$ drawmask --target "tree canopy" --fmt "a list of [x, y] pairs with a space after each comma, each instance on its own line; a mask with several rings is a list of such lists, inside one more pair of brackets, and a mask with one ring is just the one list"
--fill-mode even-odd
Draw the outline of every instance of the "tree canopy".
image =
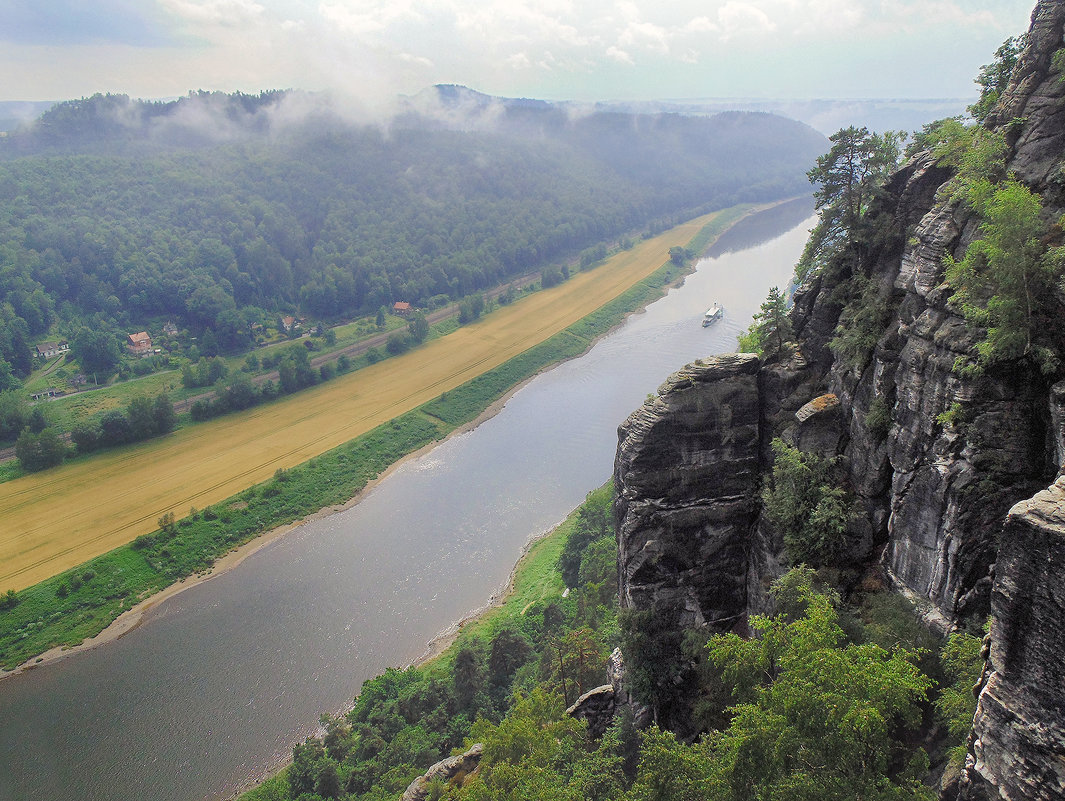
[[1007, 38], [996, 51], [993, 62], [982, 66], [974, 81], [980, 88], [980, 96], [976, 103], [967, 108], [976, 121], [982, 122], [988, 117], [1001, 95], [1008, 85], [1010, 77], [1020, 55], [1027, 43], [1027, 34]]
[[809, 180], [817, 186], [814, 195], [820, 218], [808, 241], [798, 268], [800, 277], [820, 267], [847, 245], [862, 240], [860, 223], [876, 198], [885, 179], [897, 166], [905, 135], [900, 132], [871, 133], [868, 128], [851, 126], [838, 131], [830, 137], [832, 148], [817, 160], [815, 167], [807, 172]]
[[1055, 298], [1055, 285], [1065, 272], [1065, 247], [1048, 248], [1046, 239], [1047, 227], [1041, 217], [1041, 199], [1013, 178], [994, 188], [989, 187], [978, 193], [977, 206], [985, 220], [980, 229], [980, 238], [971, 243], [960, 262], [948, 256], [946, 277], [954, 292], [950, 302], [971, 322], [986, 329], [986, 334], [976, 347], [978, 364], [984, 366], [1005, 360], [1031, 358], [1044, 373], [1052, 373], [1059, 367], [1060, 360], [1050, 336], [1058, 307]]
[[896, 737], [900, 729], [916, 729], [931, 682], [915, 665], [917, 655], [899, 648], [890, 652], [874, 644], [847, 644], [834, 606], [828, 596], [814, 593], [808, 584], [798, 587], [805, 612], [795, 620], [785, 615], [752, 619], [753, 637], [747, 640], [730, 633], [713, 638], [708, 646], [711, 661], [721, 670], [737, 701], [730, 726], [711, 740], [712, 761], [707, 796], [737, 799], [789, 798], [828, 801], [861, 798], [904, 799], [934, 799], [934, 793], [920, 782], [929, 764], [920, 752], [908, 761], [898, 759], [906, 751]]
[[[396, 120], [387, 137], [379, 128], [354, 126], [335, 118], [306, 120], [273, 131], [264, 112], [283, 99], [270, 93], [259, 96], [196, 96], [169, 104], [146, 104], [117, 96], [97, 96], [57, 106], [43, 123], [0, 141], [0, 192], [14, 201], [0, 207], [0, 354], [16, 377], [28, 374], [32, 341], [60, 330], [73, 343], [82, 325], [93, 335], [76, 348], [86, 371], [110, 369], [117, 357], [106, 336], [172, 320], [222, 351], [247, 345], [252, 326], [298, 309], [321, 320], [354, 316], [403, 300], [422, 306], [437, 295], [458, 299], [635, 230], [710, 208], [787, 196], [801, 189], [802, 171], [821, 149], [823, 138], [800, 124], [767, 115], [729, 114], [709, 119], [661, 115], [598, 114], [574, 120], [557, 108], [510, 110], [494, 123], [454, 131], [411, 114]], [[193, 107], [222, 119], [232, 135], [219, 141], [182, 128], [180, 110]]]
[[786, 295], [775, 286], [770, 289], [766, 300], [761, 304], [760, 311], [755, 314], [748, 332], [740, 337], [739, 348], [744, 351], [755, 352], [767, 357], [774, 356], [782, 352], [786, 343], [791, 342], [794, 336], [791, 323]]

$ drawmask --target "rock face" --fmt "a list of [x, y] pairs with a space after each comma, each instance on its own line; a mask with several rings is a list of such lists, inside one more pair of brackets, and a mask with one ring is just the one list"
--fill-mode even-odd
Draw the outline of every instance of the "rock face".
[[615, 467], [617, 533], [622, 608], [668, 608], [677, 624], [688, 627], [708, 626], [725, 631], [743, 622], [746, 610], [747, 541], [757, 510], [757, 491], [760, 479], [759, 359], [751, 353], [718, 357], [688, 366], [669, 377], [656, 394], [619, 427], [620, 442]]
[[[748, 614], [769, 611], [765, 589], [781, 571], [779, 539], [759, 515], [759, 488], [770, 462], [769, 441], [778, 436], [802, 450], [839, 458], [861, 510], [850, 531], [852, 562], [879, 565], [898, 589], [914, 601], [926, 622], [944, 634], [963, 623], [979, 624], [993, 610], [991, 659], [963, 785], [968, 798], [1065, 798], [1065, 667], [1065, 549], [1062, 545], [1062, 483], [1032, 497], [1056, 478], [1065, 458], [1065, 381], [1052, 385], [1028, 362], [996, 366], [975, 377], [954, 368], [972, 356], [979, 334], [949, 306], [944, 276], [946, 256], [961, 259], [983, 223], [943, 187], [952, 175], [928, 153], [916, 156], [891, 178], [874, 212], [882, 222], [875, 236], [795, 292], [792, 320], [799, 348], [787, 360], [761, 365], [750, 355], [720, 357], [682, 369], [620, 427], [615, 479], [621, 605], [636, 610], [666, 609], [679, 625], [717, 631], [743, 628]], [[1041, 196], [1048, 224], [1065, 214], [1065, 84], [1050, 63], [1063, 44], [1065, 4], [1057, 0], [1036, 6], [1028, 45], [990, 122], [1008, 139], [1007, 168]], [[869, 352], [838, 359], [829, 345], [849, 304], [868, 303], [870, 290], [877, 307]]]
[[971, 801], [997, 799], [1045, 801], [1065, 799], [1065, 587], [1065, 476], [1046, 490], [1015, 506], [1009, 516], [998, 556], [992, 602], [993, 619], [992, 643], [970, 744], [961, 797]]
[[617, 705], [617, 700], [614, 688], [610, 683], [595, 688], [581, 695], [574, 704], [567, 709], [567, 715], [587, 722], [590, 736], [597, 739], [606, 731], [613, 719]]

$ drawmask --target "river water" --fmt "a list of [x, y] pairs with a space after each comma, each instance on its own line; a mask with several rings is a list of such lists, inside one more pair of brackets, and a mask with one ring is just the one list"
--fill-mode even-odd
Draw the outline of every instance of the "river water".
[[[398, 468], [352, 509], [309, 523], [250, 556], [240, 566], [158, 605], [139, 628], [117, 641], [0, 682], [0, 800], [5, 801], [185, 801], [226, 798], [290, 754], [292, 745], [316, 729], [319, 713], [348, 707], [364, 679], [419, 658], [434, 635], [482, 605], [504, 583], [526, 540], [554, 525], [611, 475], [618, 425], [670, 372], [697, 358], [732, 350], [771, 285], [786, 286], [812, 223], [810, 201], [796, 201], [749, 218], [724, 235], [684, 284], [598, 342], [585, 356], [547, 371], [518, 391], [495, 417]], [[707, 329], [699, 325], [704, 311], [715, 300], [725, 308], [724, 320]]]

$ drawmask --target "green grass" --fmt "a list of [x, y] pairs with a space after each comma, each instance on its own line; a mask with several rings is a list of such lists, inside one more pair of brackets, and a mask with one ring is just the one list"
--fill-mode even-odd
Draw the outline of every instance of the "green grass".
[[697, 255], [701, 255], [718, 236], [737, 221], [755, 208], [754, 204], [741, 204], [724, 210], [700, 231], [686, 246], [688, 250]]
[[460, 326], [457, 314], [432, 325], [430, 331], [430, 337], [433, 338], [444, 336], [457, 330]]
[[[121, 613], [152, 594], [184, 578], [209, 568], [218, 557], [268, 530], [302, 518], [325, 507], [347, 501], [392, 463], [471, 421], [507, 391], [551, 364], [582, 354], [594, 340], [622, 321], [628, 313], [656, 299], [684, 270], [667, 261], [657, 272], [563, 331], [492, 370], [402, 416], [354, 440], [222, 502], [177, 521], [172, 530], [156, 532], [20, 592], [18, 605], [0, 612], [0, 668], [9, 669], [55, 646], [73, 646], [103, 630]], [[708, 241], [727, 226], [721, 216], [734, 220], [742, 212], [730, 209], [703, 228], [688, 244]], [[95, 574], [89, 581], [81, 578], [88, 570]], [[68, 593], [61, 596], [59, 587], [66, 586]]]
[[17, 460], [0, 463], [0, 483], [18, 478], [25, 474]]
[[[125, 408], [133, 398], [144, 395], [154, 396], [165, 391], [173, 402], [179, 401], [211, 391], [210, 387], [185, 388], [182, 384], [180, 366], [187, 360], [176, 354], [171, 364], [178, 364], [176, 368], [114, 382], [89, 391], [75, 392], [53, 401], [49, 401], [45, 407], [51, 423], [65, 430], [69, 430], [81, 421], [108, 411]], [[69, 389], [66, 379], [81, 371], [76, 362], [63, 363], [67, 356], [59, 356], [31, 375], [25, 382], [26, 392], [36, 392], [52, 386]], [[323, 349], [312, 353], [314, 357], [335, 353], [380, 332], [375, 323], [373, 315], [333, 328], [337, 338], [335, 345], [326, 347], [320, 339], [313, 340]], [[249, 354], [253, 354], [261, 360], [295, 343], [304, 342], [302, 336], [291, 339], [284, 338], [268, 345], [232, 355], [220, 356], [231, 374], [240, 370]], [[386, 318], [385, 332], [404, 327], [408, 324], [404, 318], [389, 314]], [[271, 372], [261, 368], [250, 375], [258, 375]]]
[[217, 557], [276, 526], [297, 520], [326, 506], [345, 502], [391, 464], [443, 435], [439, 425], [422, 414], [413, 411], [379, 427], [369, 433], [220, 503], [181, 519], [168, 531], [160, 530], [20, 592], [17, 606], [0, 612], [0, 665], [7, 670], [57, 645], [75, 645], [101, 631], [120, 614], [144, 598], [188, 576], [209, 568]]

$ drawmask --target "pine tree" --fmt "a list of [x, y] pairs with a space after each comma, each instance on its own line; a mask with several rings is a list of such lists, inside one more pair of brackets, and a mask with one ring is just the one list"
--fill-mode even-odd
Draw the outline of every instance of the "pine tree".
[[740, 348], [745, 351], [758, 353], [767, 357], [779, 354], [787, 343], [793, 340], [793, 333], [785, 295], [778, 287], [772, 287], [766, 299], [762, 304], [759, 312], [754, 315], [754, 320], [746, 335], [740, 337]]

